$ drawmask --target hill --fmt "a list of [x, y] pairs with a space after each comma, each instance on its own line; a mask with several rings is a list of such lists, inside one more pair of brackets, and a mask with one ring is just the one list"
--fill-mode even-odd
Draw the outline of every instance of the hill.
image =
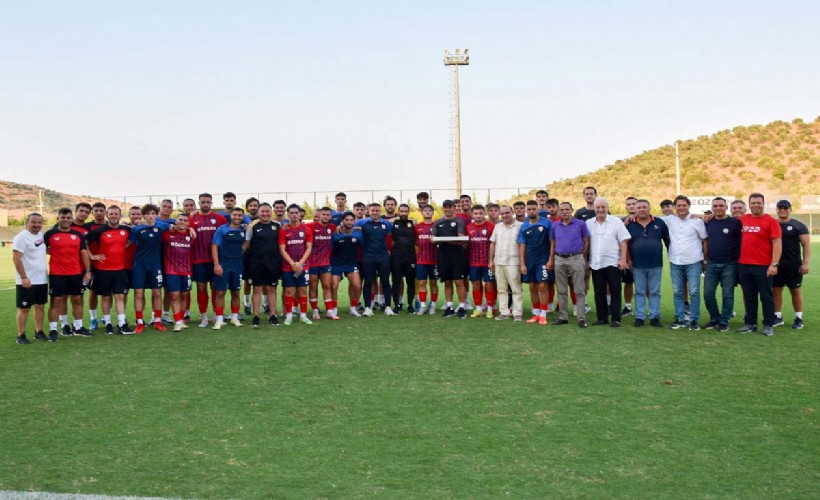
[[115, 200], [101, 199], [90, 196], [66, 194], [34, 185], [5, 181], [0, 181], [0, 209], [8, 209], [10, 218], [19, 219], [31, 212], [39, 210], [39, 193], [42, 189], [44, 206], [43, 211], [47, 214], [55, 214], [61, 207], [69, 207], [73, 209], [76, 204], [83, 201], [92, 203], [101, 201], [107, 205], [119, 203]]
[[[812, 122], [807, 123], [798, 118], [789, 122], [777, 121], [764, 125], [740, 126], [680, 142], [681, 191], [688, 196], [728, 195], [745, 198], [751, 191], [759, 191], [771, 198], [788, 194], [799, 211], [800, 195], [820, 194], [820, 116]], [[586, 185], [596, 186], [600, 194], [610, 200], [614, 212], [623, 211], [623, 201], [628, 195], [646, 198], [655, 205], [664, 198], [675, 198], [675, 145], [666, 145], [611, 164], [592, 172], [568, 179], [562, 179], [546, 186], [551, 197], [582, 203], [581, 192]]]

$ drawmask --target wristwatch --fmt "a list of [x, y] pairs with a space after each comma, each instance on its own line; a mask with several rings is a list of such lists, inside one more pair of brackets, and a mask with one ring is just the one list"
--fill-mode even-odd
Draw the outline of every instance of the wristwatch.
[[771, 266], [775, 267], [779, 267], [779, 263], [775, 262], [776, 263], [772, 263]]

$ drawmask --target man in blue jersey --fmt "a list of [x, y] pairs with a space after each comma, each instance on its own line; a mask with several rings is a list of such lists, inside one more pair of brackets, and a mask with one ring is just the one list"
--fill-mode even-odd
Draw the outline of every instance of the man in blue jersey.
[[340, 192], [335, 195], [334, 201], [336, 205], [336, 209], [332, 211], [331, 216], [331, 222], [337, 227], [341, 226], [342, 221], [347, 211], [346, 205], [347, 201], [347, 197], [344, 192]]
[[548, 302], [547, 283], [549, 276], [547, 265], [550, 254], [550, 235], [552, 224], [548, 218], [540, 216], [538, 202], [534, 200], [529, 200], [526, 206], [527, 220], [522, 224], [518, 235], [519, 253], [522, 282], [529, 283], [533, 317], [526, 322], [544, 325], [548, 324], [547, 318]]
[[213, 329], [218, 330], [224, 326], [224, 315], [225, 295], [227, 290], [231, 289], [231, 316], [230, 323], [235, 326], [243, 326], [239, 320], [240, 300], [240, 293], [243, 268], [242, 256], [245, 239], [245, 231], [243, 227], [243, 221], [246, 216], [243, 209], [236, 207], [231, 210], [230, 217], [230, 223], [219, 227], [214, 234], [211, 245], [211, 250], [214, 263], [214, 312], [216, 317]]
[[390, 281], [390, 256], [388, 251], [387, 240], [392, 231], [392, 224], [388, 221], [381, 218], [381, 206], [375, 202], [368, 207], [370, 218], [365, 220], [359, 226], [362, 233], [363, 243], [363, 255], [364, 295], [365, 307], [364, 316], [373, 316], [371, 299], [369, 291], [372, 289], [378, 275], [384, 296], [385, 304], [384, 311], [387, 316], [395, 315], [390, 306], [391, 295], [392, 291]]
[[537, 191], [536, 194], [537, 212], [539, 216], [545, 218], [549, 218], [550, 216], [549, 210], [547, 206], [549, 199], [549, 195], [547, 191], [542, 189]]
[[[231, 220], [231, 215], [233, 210], [236, 206], [236, 195], [232, 192], [227, 192], [223, 194], [223, 202], [224, 210], [218, 213], [222, 215], [229, 221]], [[247, 225], [251, 223], [251, 218], [243, 211], [242, 224]]]
[[334, 320], [338, 319], [338, 288], [343, 277], [347, 278], [350, 282], [349, 292], [351, 316], [359, 317], [360, 315], [357, 309], [359, 295], [361, 291], [361, 279], [357, 263], [358, 252], [362, 244], [362, 233], [354, 228], [355, 216], [352, 212], [345, 212], [338, 232], [333, 235], [332, 240], [331, 268], [332, 278], [331, 295], [333, 308], [330, 312]]
[[162, 259], [162, 233], [169, 229], [171, 224], [158, 220], [159, 207], [152, 204], [147, 204], [140, 209], [145, 223], [136, 226], [130, 231], [128, 245], [136, 245], [131, 282], [131, 287], [134, 291], [134, 305], [136, 320], [136, 326], [135, 333], [142, 334], [145, 328], [143, 315], [145, 303], [145, 288], [151, 288], [152, 318], [150, 322], [157, 331], [167, 331], [160, 318], [162, 305], [161, 290], [163, 286]]

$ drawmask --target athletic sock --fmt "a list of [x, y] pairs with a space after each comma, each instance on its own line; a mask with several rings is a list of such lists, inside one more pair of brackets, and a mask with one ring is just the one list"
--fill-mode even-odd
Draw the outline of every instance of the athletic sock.
[[103, 315], [103, 323], [106, 325], [111, 324], [111, 316], [109, 315]]
[[90, 309], [89, 312], [91, 321], [92, 320], [97, 320], [97, 314], [98, 314], [96, 309]]
[[552, 287], [548, 287], [548, 304], [552, 304], [554, 302], [555, 294], [555, 288], [553, 285]]
[[801, 311], [799, 312], [795, 312], [795, 318], [800, 319], [802, 320], [803, 312]]
[[246, 307], [250, 307], [251, 303], [250, 302], [250, 295], [248, 294], [244, 294], [243, 297], [243, 305]]
[[427, 292], [426, 290], [424, 291], [420, 291], [419, 294], [419, 299], [420, 303], [425, 304], [426, 304], [427, 300]]
[[66, 326], [68, 323], [68, 316], [66, 315], [59, 315], [59, 319], [61, 326]]
[[476, 308], [481, 309], [481, 305], [483, 300], [483, 296], [481, 286], [479, 285], [478, 287], [474, 287], [472, 291], [472, 295], [474, 304], [475, 304]]
[[143, 317], [143, 313], [142, 311], [139, 311], [135, 312], [136, 323], [139, 324], [144, 324]]
[[306, 314], [307, 310], [307, 305], [308, 301], [307, 297], [303, 296], [299, 298], [299, 306], [300, 312], [302, 315]]
[[453, 303], [451, 302], [446, 302], [445, 304], [445, 308], [451, 309], [453, 305]]
[[239, 317], [239, 313], [240, 307], [238, 306], [231, 306], [231, 319], [238, 319]]
[[224, 307], [215, 307], [214, 309], [214, 313], [216, 318], [222, 318], [224, 314]]
[[83, 324], [82, 319], [74, 319], [73, 322], [74, 329], [78, 329], [77, 330], [83, 327]]
[[205, 314], [208, 309], [208, 294], [206, 290], [202, 292], [197, 292], [197, 302], [200, 314]]
[[782, 311], [777, 311], [773, 314], [779, 319], [782, 319]]
[[118, 322], [118, 326], [124, 326], [126, 323], [126, 315], [124, 314], [118, 314], [117, 317]]
[[180, 311], [181, 312], [174, 313], [173, 317], [176, 322], [178, 322], [183, 321], [184, 315], [184, 313]]
[[570, 296], [572, 304], [575, 305], [577, 304], [577, 297], [575, 293], [574, 289], [571, 288], [570, 291]]
[[310, 306], [312, 310], [317, 310], [318, 308], [318, 298], [312, 298], [310, 299], [309, 300]]
[[535, 316], [540, 316], [541, 309], [539, 308], [533, 308], [532, 311], [532, 315]]
[[436, 304], [438, 296], [437, 292], [431, 292], [431, 302]]
[[162, 311], [159, 309], [155, 309], [152, 316], [151, 323], [157, 322], [161, 322], [162, 315]]
[[56, 331], [57, 329], [58, 322], [54, 321], [56, 322], [49, 322], [49, 327], [50, 331]]
[[543, 304], [541, 305], [540, 316], [542, 317], [546, 317], [548, 309], [548, 305], [547, 304]]
[[497, 296], [497, 291], [493, 290], [491, 290], [486, 293], [486, 300], [488, 309], [493, 309], [495, 305], [495, 303]]

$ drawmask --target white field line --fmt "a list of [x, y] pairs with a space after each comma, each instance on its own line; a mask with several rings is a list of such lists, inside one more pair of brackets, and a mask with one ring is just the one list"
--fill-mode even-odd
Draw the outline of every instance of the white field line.
[[55, 493], [51, 492], [33, 492], [11, 491], [4, 491], [0, 490], [0, 499], [5, 500], [180, 500], [157, 497], [117, 496]]

